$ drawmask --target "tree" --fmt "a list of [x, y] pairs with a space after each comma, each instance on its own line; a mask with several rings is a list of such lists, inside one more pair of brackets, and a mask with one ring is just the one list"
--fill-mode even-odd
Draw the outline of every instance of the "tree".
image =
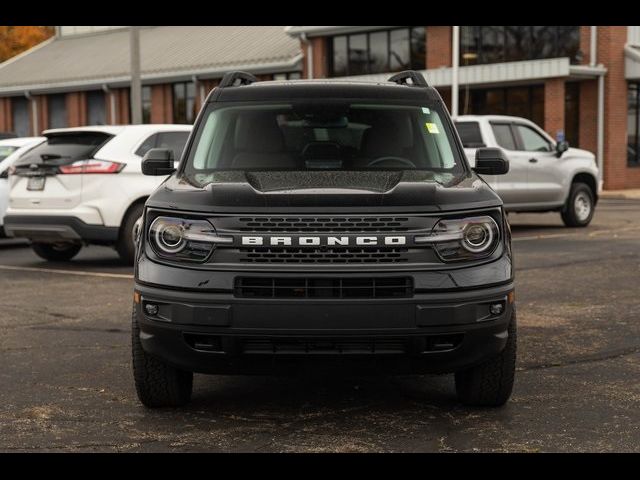
[[54, 28], [51, 26], [0, 26], [0, 63], [34, 46], [51, 37], [54, 33]]

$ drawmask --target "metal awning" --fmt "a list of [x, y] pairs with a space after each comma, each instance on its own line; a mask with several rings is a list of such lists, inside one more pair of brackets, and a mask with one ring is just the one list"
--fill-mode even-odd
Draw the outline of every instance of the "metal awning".
[[[481, 85], [486, 86], [495, 85], [514, 84], [563, 77], [579, 79], [595, 78], [605, 74], [607, 70], [603, 66], [571, 65], [568, 57], [558, 58], [489, 64], [483, 65], [463, 66], [459, 67], [459, 85]], [[435, 87], [450, 87], [452, 83], [452, 67], [422, 70], [421, 73], [426, 77], [429, 84]], [[386, 81], [392, 73], [344, 77], [345, 80], [370, 81]]]

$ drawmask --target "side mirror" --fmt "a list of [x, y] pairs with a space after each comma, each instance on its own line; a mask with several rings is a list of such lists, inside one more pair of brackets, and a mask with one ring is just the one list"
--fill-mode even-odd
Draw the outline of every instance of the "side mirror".
[[563, 140], [556, 143], [556, 155], [559, 159], [561, 157], [563, 153], [569, 149], [569, 144], [567, 141]]
[[501, 148], [481, 148], [476, 151], [474, 172], [483, 175], [502, 175], [508, 173], [509, 169], [509, 161]]
[[144, 175], [155, 176], [165, 176], [170, 175], [175, 171], [173, 151], [168, 149], [154, 148], [148, 151], [144, 156], [142, 162], [142, 172]]

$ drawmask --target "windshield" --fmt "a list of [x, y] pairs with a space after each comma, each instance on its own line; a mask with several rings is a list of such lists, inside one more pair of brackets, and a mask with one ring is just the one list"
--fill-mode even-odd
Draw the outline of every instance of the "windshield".
[[189, 179], [199, 184], [206, 183], [213, 172], [233, 170], [247, 171], [396, 170], [425, 170], [431, 172], [458, 174], [464, 172], [464, 168], [454, 147], [451, 132], [438, 111], [425, 106], [382, 104], [325, 99], [321, 102], [267, 103], [250, 103], [209, 106], [199, 127], [195, 140], [185, 164], [184, 171]]

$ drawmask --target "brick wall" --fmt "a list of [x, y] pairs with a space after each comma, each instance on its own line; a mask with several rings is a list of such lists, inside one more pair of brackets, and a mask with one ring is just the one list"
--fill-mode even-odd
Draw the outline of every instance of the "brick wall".
[[172, 123], [173, 119], [173, 97], [170, 83], [169, 84], [152, 85], [151, 104], [151, 123]]
[[73, 127], [82, 126], [87, 124], [87, 116], [86, 92], [73, 92], [66, 95], [67, 123], [68, 127]]
[[0, 98], [0, 132], [11, 132], [13, 129], [12, 121], [12, 117], [11, 98], [6, 96], [5, 98]]
[[[325, 37], [318, 37], [308, 39], [311, 48], [313, 52], [313, 78], [327, 78], [328, 74], [328, 67], [329, 63], [328, 58], [328, 45], [329, 39]], [[307, 59], [309, 46], [300, 40], [302, 56], [303, 54], [302, 64], [303, 68], [302, 73], [302, 78], [308, 78], [308, 63]]]
[[546, 80], [544, 88], [544, 129], [555, 139], [558, 131], [564, 131], [565, 121], [565, 81], [562, 77]]
[[624, 52], [623, 48], [627, 37], [627, 27], [611, 26], [599, 26], [598, 31], [598, 63], [603, 63], [607, 70], [605, 78], [604, 105], [605, 111], [604, 134], [604, 189], [620, 189], [634, 187], [640, 187], [640, 171], [627, 168], [627, 83], [624, 77]]
[[579, 142], [578, 147], [589, 151], [595, 154], [597, 150], [597, 80], [580, 81], [579, 102]]
[[451, 67], [452, 51], [452, 26], [428, 26], [426, 29], [426, 61], [428, 69], [434, 68], [447, 67]]

